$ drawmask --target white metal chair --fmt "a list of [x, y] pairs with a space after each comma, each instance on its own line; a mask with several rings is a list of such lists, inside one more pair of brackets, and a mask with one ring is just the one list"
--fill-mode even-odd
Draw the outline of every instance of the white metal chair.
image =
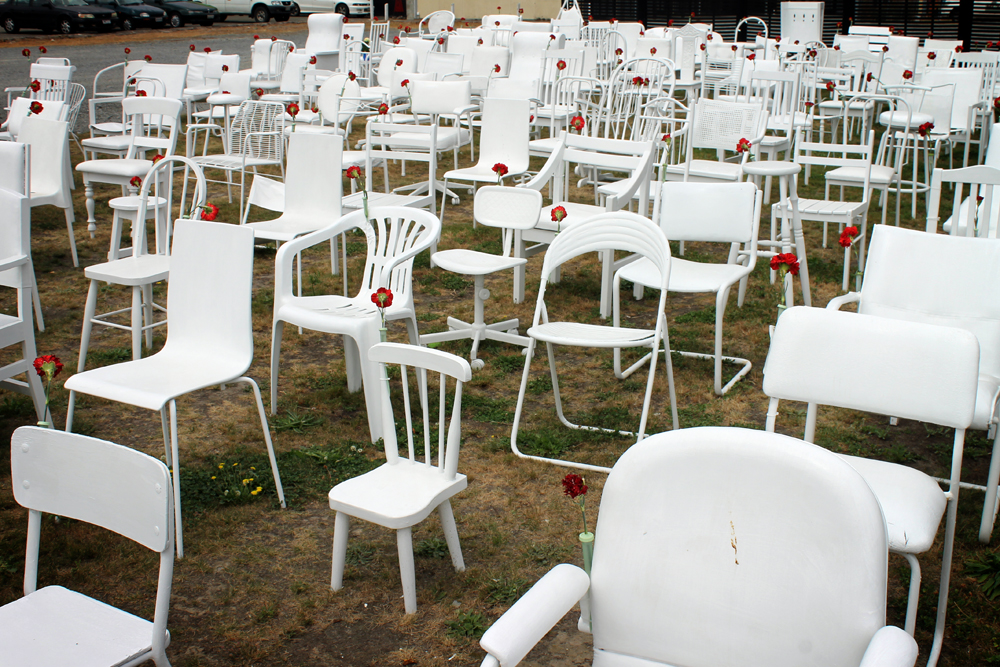
[[[416, 613], [416, 589], [411, 529], [436, 509], [454, 566], [460, 573], [465, 567], [450, 499], [468, 486], [466, 476], [458, 472], [461, 443], [461, 411], [463, 383], [471, 380], [471, 367], [464, 359], [441, 351], [409, 345], [383, 343], [372, 346], [368, 355], [371, 362], [378, 365], [381, 376], [380, 386], [386, 463], [372, 471], [341, 483], [329, 491], [330, 506], [336, 513], [334, 532], [331, 586], [335, 591], [342, 588], [351, 517], [362, 519], [396, 530], [405, 613]], [[400, 455], [396, 437], [396, 422], [393, 414], [386, 363], [400, 366], [407, 439], [407, 456]], [[438, 419], [429, 408], [427, 378], [432, 373], [439, 374]], [[412, 406], [409, 368], [413, 369], [420, 401], [420, 414]], [[446, 428], [446, 383], [454, 381], [453, 400], [450, 419]], [[422, 415], [423, 461], [415, 433]], [[432, 426], [438, 430], [437, 438], [432, 440]], [[436, 448], [437, 462], [432, 459]]]
[[[0, 387], [29, 395], [32, 399], [38, 421], [48, 420], [44, 391], [40, 380], [32, 364], [37, 356], [32, 318], [32, 290], [34, 279], [30, 248], [30, 206], [28, 198], [21, 193], [6, 189], [5, 182], [0, 185], [0, 210], [3, 227], [0, 237], [0, 286], [16, 289], [16, 315], [0, 314], [0, 343], [5, 347], [21, 346], [21, 357], [0, 369]], [[25, 381], [13, 379], [22, 373], [26, 374]]]
[[434, 39], [443, 31], [450, 27], [454, 27], [455, 15], [451, 11], [443, 10], [438, 10], [429, 14], [421, 20], [418, 26], [418, 35], [424, 39]]
[[[856, 314], [827, 309], [796, 307], [785, 312], [778, 320], [764, 369], [764, 393], [770, 397], [766, 429], [773, 432], [780, 400], [808, 402], [804, 440], [814, 440], [818, 405], [822, 404], [922, 421], [955, 429], [949, 490], [945, 493], [933, 478], [909, 466], [852, 456], [842, 456], [865, 478], [881, 505], [888, 531], [888, 549], [904, 556], [912, 567], [905, 630], [914, 633], [920, 585], [920, 566], [915, 555], [927, 551], [934, 543], [942, 517], [947, 509], [936, 623], [928, 665], [936, 665], [943, 639], [965, 433], [974, 419], [981, 349], [972, 331], [928, 322], [931, 318], [914, 318], [908, 321], [876, 314]], [[843, 354], [844, 341], [852, 341], [850, 354]], [[882, 225], [879, 232], [891, 229]]]
[[[29, 197], [31, 192], [30, 181], [30, 149], [27, 144], [15, 142], [0, 142], [0, 188], [11, 192]], [[15, 287], [20, 286], [22, 279], [30, 283], [31, 299], [34, 307], [35, 325], [38, 331], [45, 331], [44, 322], [39, 295], [37, 279], [31, 258], [30, 237], [30, 202], [29, 205], [28, 218], [23, 223], [18, 241], [12, 242], [8, 252], [15, 254], [14, 248], [19, 246], [27, 257], [26, 276], [18, 274], [22, 269], [13, 270], [8, 273], [0, 272], [0, 285], [5, 278], [12, 281], [8, 286]], [[15, 223], [11, 218], [10, 223]]]
[[[647, 218], [623, 211], [595, 215], [567, 227], [552, 240], [544, 257], [541, 280], [532, 325], [527, 332], [529, 339], [511, 435], [511, 450], [520, 457], [581, 469], [608, 472], [609, 468], [589, 464], [525, 454], [519, 450], [517, 440], [529, 379], [531, 362], [538, 343], [544, 343], [547, 350], [556, 412], [561, 424], [575, 429], [636, 436], [638, 442], [644, 438], [661, 341], [665, 350], [669, 349], [665, 309], [671, 261], [669, 244], [662, 230]], [[561, 321], [550, 322], [545, 299], [546, 289], [554, 271], [564, 263], [588, 252], [617, 250], [648, 258], [660, 277], [655, 287], [660, 290], [654, 330]], [[648, 378], [637, 433], [575, 424], [567, 419], [563, 412], [553, 345], [563, 345], [593, 348], [646, 348], [650, 350]], [[664, 354], [673, 428], [678, 429], [676, 401], [671, 358]], [[616, 305], [620, 297], [620, 271], [614, 277], [612, 295]]]
[[447, 321], [448, 331], [421, 335], [421, 344], [470, 338], [473, 342], [470, 357], [472, 367], [477, 370], [483, 368], [485, 362], [477, 357], [478, 347], [483, 340], [493, 340], [527, 347], [529, 339], [518, 334], [519, 321], [515, 318], [487, 324], [484, 319], [484, 303], [490, 296], [490, 290], [485, 288], [485, 276], [522, 266], [528, 261], [524, 258], [513, 257], [511, 252], [515, 230], [525, 230], [535, 227], [542, 204], [542, 195], [534, 190], [496, 186], [485, 186], [476, 192], [474, 203], [474, 220], [482, 225], [502, 228], [503, 256], [462, 248], [432, 252], [431, 262], [445, 271], [474, 276], [474, 321], [470, 323], [448, 316]]
[[[421, 125], [381, 122], [370, 119], [366, 125], [365, 156], [365, 187], [368, 193], [368, 207], [381, 206], [402, 206], [414, 208], [429, 208], [432, 214], [436, 212], [436, 194], [438, 190], [436, 179], [437, 161], [436, 138], [438, 128], [437, 124]], [[403, 194], [395, 190], [390, 192], [388, 178], [388, 160], [428, 162], [428, 181], [418, 192], [412, 186], [403, 186], [399, 189], [411, 190], [411, 194]], [[356, 192], [344, 198], [342, 204], [344, 209], [356, 210], [364, 208], [363, 192]], [[385, 182], [384, 192], [374, 192], [374, 168], [380, 161], [383, 167]], [[393, 138], [404, 132], [411, 137], [411, 147]]]
[[[195, 143], [195, 131], [198, 126], [189, 126], [186, 141], [188, 156], [204, 170], [215, 169], [225, 171], [227, 176], [226, 184], [230, 203], [232, 200], [232, 172], [240, 172], [240, 220], [243, 216], [245, 179], [248, 171], [255, 173], [259, 166], [276, 166], [283, 170], [284, 142], [283, 136], [285, 109], [283, 104], [276, 102], [247, 101], [242, 103], [231, 123], [229, 136], [222, 153], [199, 156], [193, 155]], [[185, 174], [182, 199], [185, 198], [188, 178]]]
[[[84, 372], [93, 325], [106, 326], [131, 332], [132, 360], [142, 358], [142, 341], [144, 333], [147, 350], [151, 348], [153, 328], [167, 324], [166, 318], [156, 322], [154, 316], [156, 310], [165, 312], [164, 308], [153, 302], [152, 285], [169, 279], [171, 219], [172, 169], [183, 164], [195, 171], [196, 186], [193, 190], [191, 206], [186, 208], [182, 201], [177, 210], [193, 210], [195, 218], [199, 219], [205, 200], [206, 184], [202, 171], [188, 159], [178, 156], [171, 156], [160, 161], [145, 175], [137, 200], [137, 211], [132, 223], [132, 246], [127, 257], [115, 252], [108, 253], [110, 261], [87, 267], [83, 275], [90, 281], [84, 313], [77, 372]], [[103, 286], [118, 285], [132, 288], [132, 306], [105, 313], [96, 314], [97, 298]], [[150, 210], [153, 214], [154, 248], [150, 253], [146, 230], [146, 219]], [[112, 320], [126, 312], [130, 313], [130, 325], [123, 325]], [[115, 233], [120, 237], [120, 230], [114, 230], [112, 246], [114, 250]]]
[[[370, 219], [366, 221], [364, 211], [353, 211], [322, 230], [297, 238], [282, 245], [276, 256], [274, 308], [271, 353], [271, 397], [272, 415], [276, 412], [278, 404], [278, 371], [282, 334], [286, 323], [311, 330], [343, 335], [349, 391], [355, 392], [364, 387], [372, 443], [383, 437], [377, 365], [368, 359], [367, 351], [379, 341], [380, 317], [370, 297], [381, 286], [393, 292], [393, 304], [386, 309], [386, 321], [405, 320], [411, 344], [419, 345], [419, 336], [412, 291], [412, 263], [415, 256], [428, 248], [440, 235], [441, 223], [433, 213], [398, 206], [369, 208]], [[359, 293], [353, 297], [333, 295], [295, 296], [292, 289], [292, 261], [300, 252], [354, 229], [360, 229], [366, 234], [367, 256]]]
[[[11, 465], [15, 500], [28, 510], [28, 542], [25, 561], [24, 597], [0, 607], [0, 653], [13, 664], [35, 664], [122, 665], [153, 661], [157, 667], [170, 667], [165, 650], [169, 640], [167, 624], [173, 575], [173, 500], [168, 469], [164, 463], [138, 451], [103, 440], [34, 427], [21, 427], [14, 432], [11, 444]], [[159, 574], [152, 622], [56, 584], [37, 589], [42, 513], [49, 513], [102, 527], [126, 537], [159, 555]]]
[[24, 118], [18, 138], [19, 142], [31, 146], [30, 206], [53, 205], [63, 210], [66, 223], [73, 266], [79, 266], [73, 225], [75, 217], [72, 195], [73, 184], [71, 176], [69, 146], [69, 124], [65, 121], [46, 120], [39, 118]]
[[259, 387], [253, 379], [243, 375], [250, 366], [253, 356], [253, 341], [251, 321], [251, 296], [253, 265], [253, 231], [240, 226], [183, 219], [175, 221], [167, 302], [170, 321], [169, 334], [163, 348], [152, 356], [85, 371], [71, 376], [64, 385], [69, 392], [66, 432], [72, 430], [76, 394], [81, 393], [160, 412], [167, 459], [173, 473], [177, 555], [183, 557], [180, 487], [180, 469], [176, 401], [180, 396], [212, 386], [230, 383], [247, 383], [252, 389], [266, 444], [278, 499], [284, 508], [284, 496]]
[[569, 564], [557, 565], [491, 626], [479, 643], [487, 653], [482, 667], [514, 667], [564, 615], [580, 604], [579, 630], [593, 633], [593, 665], [717, 665], [739, 663], [783, 667], [818, 663], [841, 667], [912, 667], [918, 654], [915, 641], [899, 628], [885, 625], [887, 562], [885, 524], [877, 500], [860, 475], [830, 452], [790, 437], [737, 428], [692, 428], [652, 435], [625, 452], [613, 468], [602, 490], [591, 573]]
[[[735, 153], [740, 139], [749, 139], [755, 151], [766, 131], [768, 114], [759, 103], [743, 103], [701, 99], [692, 107], [686, 159], [680, 164], [667, 166], [665, 173], [666, 180], [739, 182], [742, 178], [742, 166], [750, 157], [749, 152]], [[731, 155], [728, 159], [708, 160], [695, 157], [694, 149], [708, 149]]]
[[993, 452], [986, 487], [962, 483], [967, 488], [978, 488], [987, 492], [979, 532], [980, 542], [989, 542], [997, 514], [997, 487], [1000, 480], [1000, 447], [996, 441], [1000, 395], [1000, 347], [997, 342], [1000, 329], [1000, 306], [992, 277], [1000, 254], [1000, 241], [994, 239], [950, 237], [879, 226], [873, 234], [869, 267], [861, 290], [832, 300], [829, 307], [836, 308], [849, 303], [858, 303], [858, 312], [883, 317], [956, 327], [968, 330], [976, 335], [980, 347], [978, 387], [971, 429], [987, 431], [994, 440]]
[[[731, 288], [753, 272], [756, 262], [762, 194], [753, 183], [736, 183], [732, 184], [667, 182], [660, 184], [653, 217], [669, 240], [685, 242], [705, 241], [730, 244], [729, 256], [725, 264], [696, 262], [676, 257], [671, 260], [670, 275], [667, 289], [674, 292], [695, 293], [715, 292], [716, 296], [715, 313], [715, 345], [713, 354], [673, 351], [684, 356], [714, 360], [714, 392], [722, 396], [750, 371], [752, 364], [748, 359], [722, 356], [723, 327], [725, 311]], [[634, 283], [636, 297], [641, 296], [644, 287], [658, 288], [660, 278], [650, 259], [640, 259], [621, 268], [617, 279]], [[620, 378], [627, 377], [644, 362], [645, 357], [623, 371], [621, 367], [621, 352], [615, 349], [615, 375]], [[722, 379], [722, 361], [741, 365], [735, 376], [723, 386]], [[614, 314], [614, 326], [620, 326], [620, 311], [616, 308]]]

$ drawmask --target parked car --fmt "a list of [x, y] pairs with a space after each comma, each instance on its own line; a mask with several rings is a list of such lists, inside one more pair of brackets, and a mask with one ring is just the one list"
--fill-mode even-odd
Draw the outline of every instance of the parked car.
[[110, 9], [118, 14], [120, 27], [124, 30], [132, 30], [138, 27], [164, 27], [166, 23], [166, 11], [145, 3], [141, 0], [86, 0], [89, 4]]
[[81, 30], [111, 30], [118, 25], [119, 17], [115, 11], [102, 7], [89, 5], [85, 0], [9, 0], [0, 5], [0, 21], [7, 33], [15, 33], [22, 29], [38, 29], [48, 32], [56, 31], [66, 34]]
[[280, 22], [287, 21], [293, 14], [294, 2], [290, 0], [216, 0], [219, 4], [220, 20], [224, 20], [226, 16], [237, 15], [244, 15], [251, 16], [257, 23], [266, 23], [272, 18]]
[[[361, 0], [336, 0], [334, 4], [333, 11], [349, 17], [362, 16], [369, 17], [369, 2]], [[312, 11], [330, 11], [328, 10], [305, 10], [306, 5], [323, 4], [323, 0], [303, 0], [300, 4], [303, 12]]]
[[151, 5], [161, 9], [166, 13], [168, 25], [172, 27], [180, 27], [187, 23], [195, 23], [210, 27], [218, 18], [219, 12], [214, 6], [186, 0], [148, 0]]

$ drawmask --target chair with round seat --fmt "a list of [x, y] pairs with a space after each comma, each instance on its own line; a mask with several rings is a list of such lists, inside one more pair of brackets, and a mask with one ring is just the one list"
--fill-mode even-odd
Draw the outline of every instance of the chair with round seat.
[[152, 160], [144, 158], [147, 152], [152, 151], [165, 156], [173, 155], [176, 145], [176, 135], [182, 103], [179, 99], [170, 99], [159, 97], [129, 97], [121, 102], [131, 126], [130, 144], [125, 158], [88, 160], [78, 164], [75, 169], [82, 174], [85, 186], [88, 221], [88, 230], [93, 238], [96, 230], [94, 183], [107, 183], [121, 186], [124, 192], [126, 187], [133, 196], [139, 188], [131, 184], [133, 178], [143, 178], [153, 165]]
[[487, 324], [484, 319], [484, 304], [491, 292], [485, 288], [485, 276], [523, 266], [528, 259], [512, 256], [512, 250], [514, 231], [534, 228], [542, 207], [542, 194], [535, 190], [497, 186], [484, 186], [476, 192], [474, 203], [474, 220], [486, 226], [502, 228], [503, 232], [503, 254], [499, 255], [461, 248], [448, 249], [433, 253], [431, 263], [448, 272], [474, 276], [475, 286], [474, 322], [470, 323], [448, 316], [447, 321], [448, 331], [421, 335], [422, 344], [464, 339], [473, 339], [470, 360], [473, 369], [481, 369], [485, 362], [476, 356], [482, 340], [492, 340], [527, 347], [531, 339], [517, 334], [519, 323], [517, 318]]

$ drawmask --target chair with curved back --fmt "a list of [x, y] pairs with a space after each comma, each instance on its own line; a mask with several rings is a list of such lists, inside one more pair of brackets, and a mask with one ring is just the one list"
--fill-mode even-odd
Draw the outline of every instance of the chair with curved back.
[[418, 26], [418, 34], [421, 39], [435, 39], [442, 31], [446, 31], [450, 27], [454, 27], [455, 15], [451, 11], [443, 10], [438, 10], [429, 14], [421, 20]]
[[[374, 470], [343, 482], [332, 488], [328, 495], [331, 509], [336, 511], [333, 544], [331, 587], [335, 592], [342, 587], [351, 517], [362, 519], [396, 530], [405, 613], [416, 613], [416, 589], [411, 529], [436, 509], [455, 569], [460, 572], [465, 570], [458, 533], [449, 499], [467, 487], [467, 477], [458, 471], [461, 442], [461, 409], [463, 384], [471, 379], [471, 368], [464, 359], [442, 351], [409, 345], [381, 343], [373, 346], [368, 353], [371, 362], [378, 365], [380, 376], [381, 405], [386, 463]], [[405, 416], [407, 455], [401, 455], [396, 436], [396, 421], [393, 414], [387, 365], [400, 366], [402, 402]], [[427, 376], [438, 374], [439, 397], [436, 421], [433, 409], [428, 408], [430, 395]], [[454, 382], [451, 416], [446, 428], [446, 384]], [[423, 460], [416, 434], [418, 425], [422, 426]], [[416, 391], [409, 387], [410, 377], [407, 368], [412, 368], [417, 385]], [[419, 393], [421, 412], [411, 405], [411, 397]], [[437, 438], [432, 438], [432, 428], [437, 429]], [[437, 451], [437, 463], [433, 459], [433, 450]]]
[[555, 566], [485, 632], [480, 643], [487, 653], [481, 667], [515, 667], [564, 615], [580, 604], [579, 630], [593, 634], [593, 666], [682, 666], [693, 667], [734, 664], [788, 667], [815, 664], [844, 667], [913, 667], [918, 646], [902, 629], [886, 625], [887, 552], [884, 522], [878, 501], [862, 477], [836, 455], [790, 437], [746, 429], [701, 427], [655, 434], [632, 446], [616, 463], [602, 489], [591, 572], [566, 563]]
[[70, 392], [65, 431], [72, 431], [76, 394], [80, 393], [160, 412], [167, 462], [171, 468], [173, 481], [177, 556], [183, 558], [183, 543], [180, 492], [180, 468], [176, 401], [183, 395], [222, 384], [243, 383], [250, 385], [263, 431], [277, 497], [283, 508], [285, 502], [276, 460], [259, 388], [254, 380], [244, 375], [253, 361], [253, 336], [251, 316], [251, 298], [253, 267], [253, 231], [240, 226], [186, 219], [175, 221], [171, 252], [167, 303], [170, 320], [169, 334], [163, 348], [152, 356], [93, 369], [72, 375], [63, 386]]

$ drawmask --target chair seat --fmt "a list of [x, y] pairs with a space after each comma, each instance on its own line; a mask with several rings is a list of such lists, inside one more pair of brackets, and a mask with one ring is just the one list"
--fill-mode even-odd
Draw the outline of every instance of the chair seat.
[[[825, 177], [831, 184], [835, 183], [845, 182], [862, 184], [864, 181], [864, 169], [861, 167], [839, 167], [826, 172]], [[880, 165], [871, 165], [870, 183], [873, 185], [886, 187], [895, 181], [895, 171], [892, 167]]]
[[[296, 123], [294, 130], [295, 134], [328, 134], [343, 135], [344, 131], [338, 127], [330, 125], [317, 125]], [[287, 139], [293, 132], [292, 127], [286, 126], [282, 132]]]
[[47, 586], [0, 608], [0, 654], [5, 665], [69, 665], [101, 667], [123, 664], [151, 650], [152, 623], [121, 610], [60, 586]]
[[81, 140], [82, 148], [95, 150], [123, 152], [127, 151], [131, 141], [131, 137], [126, 135], [105, 135], [107, 136], [92, 137]]
[[73, 375], [65, 383], [65, 389], [151, 410], [159, 410], [176, 397], [240, 377], [249, 367], [251, 360], [241, 352], [233, 353], [217, 346], [179, 349], [171, 344], [169, 339], [161, 351], [149, 357], [98, 368]]
[[241, 155], [233, 155], [217, 154], [219, 155], [197, 156], [190, 158], [203, 168], [213, 168], [227, 170], [240, 170], [243, 166], [250, 167], [278, 164], [274, 160], [262, 158], [254, 158], [248, 157], [244, 159]]
[[[127, 195], [111, 199], [108, 203], [113, 210], [120, 212], [137, 212], [141, 204], [141, 198], [137, 195]], [[167, 200], [162, 197], [155, 197], [151, 195], [147, 197], [147, 217], [153, 217], [156, 212], [155, 208], [166, 206]]]
[[845, 455], [841, 455], [866, 481], [879, 501], [886, 523], [890, 549], [897, 552], [917, 554], [927, 551], [933, 543], [946, 507], [946, 500], [942, 489], [933, 478], [913, 468], [888, 462]]
[[[907, 115], [905, 111], [895, 110], [897, 111], [886, 111], [880, 114], [878, 120], [881, 125], [886, 126], [890, 126], [896, 129], [900, 129], [906, 126]], [[910, 131], [915, 131], [917, 127], [925, 123], [934, 121], [934, 117], [930, 114], [919, 112], [911, 112], [909, 122]]]
[[101, 159], [99, 160], [89, 160], [77, 164], [76, 170], [87, 176], [107, 176], [121, 178], [130, 178], [134, 176], [144, 177], [153, 164], [151, 160], [131, 159]]
[[95, 132], [107, 134], [124, 134], [126, 131], [126, 125], [120, 122], [104, 122], [90, 125], [92, 134]]
[[492, 273], [510, 269], [526, 264], [527, 258], [506, 257], [460, 248], [439, 251], [433, 254], [432, 263], [444, 270], [454, 273], [473, 276], [482, 275], [488, 275]]
[[571, 322], [551, 322], [528, 328], [527, 335], [541, 342], [596, 348], [635, 347], [649, 347], [652, 343], [654, 331], [650, 330], [618, 327]]
[[218, 86], [204, 86], [206, 87], [194, 88], [184, 88], [182, 95], [187, 98], [189, 98], [193, 101], [200, 101], [215, 93], [219, 90]]
[[458, 474], [452, 479], [448, 479], [442, 470], [434, 466], [401, 458], [396, 464], [385, 464], [374, 470], [341, 483], [329, 490], [329, 500], [331, 509], [393, 529], [409, 527], [421, 521], [442, 503], [466, 488], [468, 480], [464, 474]]
[[387, 96], [390, 92], [388, 88], [380, 86], [371, 86], [369, 87], [364, 87], [360, 89], [360, 99], [364, 101], [372, 101], [381, 100]]
[[[687, 293], [697, 293], [716, 292], [727, 285], [732, 285], [748, 273], [747, 268], [739, 264], [725, 264], [694, 262], [677, 257], [671, 257], [668, 291]], [[621, 278], [644, 286], [655, 287], [660, 283], [659, 273], [651, 261], [646, 258], [641, 258], [619, 269]]]
[[541, 153], [547, 155], [552, 153], [557, 148], [560, 143], [559, 136], [532, 140], [529, 143], [529, 152], [537, 154]]
[[558, 229], [563, 230], [575, 223], [605, 212], [605, 208], [600, 206], [570, 202], [559, 202], [543, 208], [540, 213], [535, 229], [555, 232], [558, 224], [551, 219], [551, 212], [554, 207], [561, 206], [566, 210], [567, 215], [559, 224]]
[[[805, 219], [821, 221], [825, 219], [836, 221], [840, 221], [852, 218], [859, 209], [867, 206], [867, 202], [858, 202], [826, 200], [798, 199], [798, 210], [801, 217]], [[783, 211], [783, 203], [774, 204], [779, 211]]]
[[139, 286], [165, 280], [169, 277], [170, 258], [168, 255], [148, 254], [128, 257], [87, 267], [84, 272], [87, 279], [96, 280], [127, 286]]
[[[691, 161], [689, 173], [691, 177], [718, 180], [725, 180], [736, 181], [740, 175], [741, 169], [739, 164], [735, 163], [696, 159]], [[684, 174], [684, 164], [667, 166], [666, 173], [677, 176]]]
[[[437, 129], [436, 146], [438, 151], [449, 150], [469, 141], [469, 131], [457, 127], [443, 126]], [[387, 145], [392, 148], [409, 149], [409, 148], [428, 149], [429, 145], [428, 135], [423, 133], [416, 133], [398, 132], [391, 135], [391, 141]]]
[[[297, 297], [284, 298], [282, 306], [274, 313], [274, 321], [281, 321], [313, 330], [329, 333], [345, 333], [346, 322], [355, 321], [354, 329], [359, 329], [365, 326], [379, 327], [378, 310], [368, 297], [346, 297], [335, 295], [323, 295], [319, 296]], [[398, 308], [394, 305], [389, 307], [386, 312], [386, 319], [393, 319], [390, 314]]]
[[[843, 110], [843, 104], [837, 101], [831, 100], [825, 100], [820, 102], [816, 105], [821, 112], [831, 111], [834, 114], [840, 114]], [[871, 100], [865, 101], [850, 101], [847, 106], [849, 111], [861, 111], [873, 108], [874, 104]]]
[[[390, 193], [369, 192], [369, 210], [376, 206], [384, 207], [401, 206], [416, 208], [421, 208], [432, 205], [437, 193], [418, 195], [410, 195]], [[357, 210], [363, 208], [363, 197], [360, 191], [342, 198], [342, 208], [347, 209]]]
[[318, 216], [297, 217], [283, 213], [282, 217], [273, 220], [249, 223], [245, 226], [253, 229], [256, 239], [270, 240], [284, 242], [292, 240], [299, 236], [317, 231], [335, 222], [335, 218], [328, 219]]
[[[444, 178], [448, 180], [462, 180], [478, 182], [496, 183], [497, 179], [497, 174], [492, 171], [492, 165], [478, 164], [471, 167], [451, 170], [445, 173]], [[507, 165], [509, 169], [507, 176], [508, 179], [514, 176], [521, 175], [527, 171], [527, 164], [522, 168], [515, 166]]]
[[[193, 117], [203, 121], [211, 119], [218, 120], [223, 120], [226, 118], [227, 112], [226, 114], [227, 107], [219, 105], [221, 106], [214, 106], [207, 110], [200, 111], [193, 113]], [[238, 105], [228, 107], [228, 115], [231, 119], [238, 113], [239, 107]]]

